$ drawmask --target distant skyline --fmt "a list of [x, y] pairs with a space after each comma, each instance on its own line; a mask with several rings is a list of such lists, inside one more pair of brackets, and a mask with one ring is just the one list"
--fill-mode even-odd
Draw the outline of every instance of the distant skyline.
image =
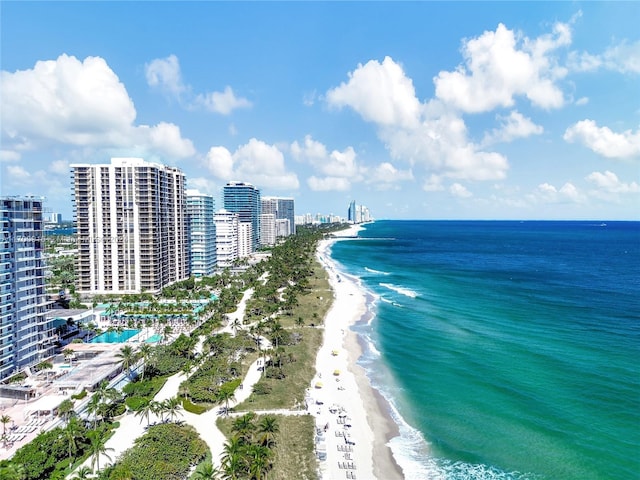
[[222, 208], [221, 190], [228, 181], [252, 182], [263, 194], [294, 198], [297, 214], [331, 213], [345, 217], [351, 200], [368, 207], [375, 219], [640, 219], [640, 2], [1, 2], [0, 110], [1, 122], [0, 177], [1, 195], [44, 195], [46, 208], [72, 220], [71, 163], [106, 163], [112, 157], [137, 157], [183, 169], [188, 187], [215, 196], [217, 209]]

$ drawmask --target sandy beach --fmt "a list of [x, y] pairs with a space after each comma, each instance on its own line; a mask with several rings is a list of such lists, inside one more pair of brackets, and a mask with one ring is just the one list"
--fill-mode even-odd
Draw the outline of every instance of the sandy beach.
[[371, 387], [363, 369], [356, 363], [362, 352], [356, 333], [348, 328], [366, 315], [366, 296], [355, 278], [350, 277], [337, 270], [335, 264], [328, 255], [330, 246], [341, 237], [353, 237], [361, 228], [356, 225], [346, 230], [338, 232], [333, 239], [322, 240], [318, 246], [317, 257], [329, 275], [329, 280], [334, 292], [334, 302], [325, 319], [325, 331], [323, 344], [319, 350], [316, 362], [316, 375], [312, 382], [308, 402], [310, 412], [315, 416], [317, 429], [316, 448], [324, 459], [320, 461], [321, 479], [336, 479], [349, 478], [390, 480], [403, 478], [402, 471], [393, 458], [387, 443], [398, 434], [397, 427], [388, 413], [386, 401]]

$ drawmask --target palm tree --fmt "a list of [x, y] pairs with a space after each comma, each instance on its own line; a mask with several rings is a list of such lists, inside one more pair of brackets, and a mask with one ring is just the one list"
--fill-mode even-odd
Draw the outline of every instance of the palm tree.
[[93, 416], [93, 428], [96, 429], [97, 421], [102, 404], [102, 400], [99, 394], [96, 391], [87, 404], [86, 409], [89, 414]]
[[247, 453], [250, 460], [249, 473], [257, 480], [261, 480], [265, 476], [271, 465], [270, 459], [272, 452], [269, 448], [259, 445], [249, 445]]
[[160, 417], [160, 421], [164, 423], [164, 415], [166, 412], [166, 406], [164, 402], [156, 401], [151, 401], [150, 403], [151, 405], [152, 413]]
[[209, 461], [207, 461], [199, 466], [195, 471], [193, 478], [197, 480], [219, 480], [221, 471]]
[[62, 353], [66, 361], [68, 361], [70, 366], [71, 366], [72, 359], [74, 354], [74, 351], [71, 349], [67, 348], [62, 351]]
[[267, 416], [262, 417], [258, 425], [258, 430], [261, 435], [260, 442], [263, 446], [271, 448], [275, 443], [275, 435], [279, 430], [279, 426], [276, 417], [269, 415], [265, 415]]
[[65, 399], [58, 407], [58, 414], [64, 421], [68, 421], [70, 417], [71, 417], [75, 414], [73, 401], [70, 399]]
[[240, 440], [246, 444], [250, 443], [253, 436], [255, 430], [255, 426], [253, 422], [256, 413], [250, 412], [239, 417], [233, 422], [232, 427], [232, 432], [234, 432]]
[[135, 361], [135, 354], [133, 348], [129, 345], [124, 345], [120, 350], [115, 356], [121, 360], [122, 367], [127, 371], [127, 377], [130, 377], [130, 368]]
[[241, 328], [242, 328], [242, 323], [239, 319], [235, 318], [231, 323], [230, 327], [232, 328], [235, 337], [236, 333], [237, 335], [237, 330]]
[[10, 463], [3, 467], [0, 465], [0, 478], [4, 480], [22, 480], [26, 478], [26, 474], [25, 467], [21, 464], [14, 463]]
[[226, 479], [233, 480], [239, 479], [246, 468], [246, 463], [244, 453], [243, 455], [244, 444], [238, 437], [232, 437], [224, 446], [224, 454], [222, 458], [222, 465]]
[[76, 472], [75, 476], [70, 479], [73, 480], [85, 480], [89, 479], [91, 474], [92, 474], [92, 470], [88, 467], [85, 466], [81, 466]]
[[166, 410], [166, 413], [171, 421], [175, 421], [175, 419], [178, 415], [182, 415], [180, 411], [182, 407], [180, 398], [176, 396], [168, 399], [163, 402]]
[[113, 459], [107, 454], [115, 449], [106, 447], [107, 438], [103, 433], [97, 430], [93, 430], [86, 433], [90, 441], [89, 450], [91, 458], [91, 469], [95, 472], [100, 470], [99, 461], [100, 455], [102, 455], [110, 461]]
[[140, 416], [142, 422], [142, 419], [146, 418], [147, 422], [147, 426], [149, 426], [150, 422], [150, 415], [154, 412], [155, 406], [154, 406], [152, 401], [150, 401], [141, 406], [135, 413], [135, 416]]
[[81, 423], [77, 417], [72, 417], [69, 421], [66, 427], [63, 432], [65, 440], [68, 442], [68, 453], [70, 462], [68, 463], [73, 464], [72, 459], [74, 455], [77, 451], [77, 440], [80, 436], [82, 429]]
[[0, 423], [4, 424], [3, 425], [3, 430], [2, 437], [5, 438], [6, 438], [6, 425], [12, 421], [12, 418], [8, 415], [5, 414], [0, 417]]
[[143, 361], [143, 365], [141, 373], [141, 380], [143, 380], [147, 364], [153, 352], [153, 348], [147, 343], [143, 343], [138, 350], [138, 354]]
[[218, 401], [222, 403], [223, 401], [225, 404], [225, 416], [228, 415], [229, 405], [229, 401], [235, 401], [235, 396], [233, 390], [225, 388], [219, 389], [216, 395]]

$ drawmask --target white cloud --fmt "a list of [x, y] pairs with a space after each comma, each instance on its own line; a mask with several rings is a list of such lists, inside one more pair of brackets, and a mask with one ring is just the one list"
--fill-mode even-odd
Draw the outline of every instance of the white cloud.
[[49, 166], [49, 171], [55, 174], [62, 175], [69, 175], [70, 169], [68, 161], [62, 160], [57, 160], [52, 162]]
[[472, 113], [489, 111], [497, 107], [513, 107], [515, 96], [525, 96], [536, 106], [547, 109], [558, 108], [564, 104], [563, 94], [555, 82], [566, 75], [566, 71], [558, 67], [552, 54], [556, 49], [571, 43], [571, 33], [568, 25], [559, 23], [554, 26], [553, 33], [531, 40], [499, 24], [495, 31], [486, 31], [480, 36], [467, 41], [463, 44], [462, 51], [465, 63], [452, 72], [442, 71], [434, 80], [436, 87], [436, 97], [449, 104], [463, 111]]
[[124, 86], [101, 57], [87, 57], [83, 62], [72, 56], [62, 55], [56, 60], [38, 61], [33, 69], [13, 72], [2, 71], [1, 76], [2, 89], [3, 135], [12, 145], [23, 138], [38, 140], [44, 139], [77, 145], [106, 144], [122, 144], [130, 127], [136, 116], [135, 108]]
[[226, 86], [223, 92], [214, 92], [198, 95], [195, 100], [195, 104], [200, 105], [210, 111], [224, 115], [229, 115], [234, 110], [240, 108], [248, 108], [252, 106], [251, 102], [245, 98], [237, 97], [230, 86]]
[[183, 104], [191, 108], [204, 108], [209, 111], [223, 115], [228, 115], [238, 108], [249, 108], [253, 104], [245, 98], [238, 97], [230, 86], [226, 86], [222, 92], [214, 91], [193, 95], [191, 86], [184, 83], [178, 58], [173, 54], [165, 58], [155, 59], [145, 65], [145, 71], [147, 82], [150, 86], [158, 88], [178, 100]]
[[543, 133], [543, 127], [532, 122], [529, 118], [525, 117], [519, 112], [514, 110], [507, 116], [498, 115], [496, 118], [500, 123], [500, 127], [485, 135], [482, 145], [489, 145], [498, 142], [509, 142], [518, 138], [525, 138], [532, 135], [539, 135]]
[[567, 129], [563, 137], [565, 141], [572, 142], [577, 141], [602, 156], [609, 158], [627, 158], [640, 156], [640, 129], [635, 132], [628, 130], [621, 133], [616, 133], [607, 127], [598, 127], [595, 121], [588, 119], [578, 122]]
[[455, 183], [450, 186], [449, 191], [454, 197], [461, 198], [468, 198], [472, 196], [473, 195], [467, 188], [462, 185], [458, 183]]
[[303, 105], [309, 107], [313, 106], [318, 96], [316, 90], [313, 90], [313, 91], [305, 93], [303, 96]]
[[31, 69], [13, 73], [2, 71], [1, 76], [2, 95], [0, 99], [3, 114], [2, 131], [3, 146], [15, 156], [21, 150], [41, 148], [53, 143], [64, 144], [79, 147], [117, 148], [132, 148], [174, 158], [183, 158], [196, 152], [189, 140], [181, 138], [179, 128], [166, 122], [155, 126], [135, 126], [136, 110], [124, 86], [103, 59], [99, 57], [87, 57], [83, 62], [72, 56], [62, 55], [55, 60], [40, 61]]
[[349, 81], [327, 92], [326, 97], [329, 105], [336, 107], [350, 106], [366, 120], [384, 126], [395, 126], [407, 128], [411, 128], [416, 126], [420, 109], [420, 104], [416, 97], [412, 81], [404, 73], [401, 66], [388, 56], [380, 63], [373, 59], [364, 65], [360, 64], [354, 72], [349, 73]]
[[0, 162], [14, 162], [20, 160], [21, 156], [20, 153], [14, 150], [10, 150], [0, 149]]
[[423, 184], [423, 190], [428, 192], [443, 191], [444, 187], [442, 183], [442, 179], [439, 175], [432, 174], [426, 180]]
[[616, 174], [610, 171], [605, 171], [604, 173], [598, 172], [593, 172], [586, 177], [586, 179], [595, 185], [599, 190], [592, 192], [599, 196], [598, 194], [619, 194], [636, 193], [640, 192], [640, 185], [636, 182], [627, 183], [620, 181]]
[[580, 53], [576, 52], [571, 52], [568, 63], [571, 69], [575, 71], [584, 71], [589, 72], [604, 69], [626, 74], [636, 74], [640, 73], [640, 41], [629, 43], [625, 41], [607, 48], [602, 54], [592, 54], [585, 52]]
[[534, 193], [533, 197], [535, 201], [541, 201], [545, 203], [584, 203], [586, 199], [584, 195], [571, 183], [567, 182], [559, 189], [548, 183], [544, 183], [539, 185]]
[[149, 144], [152, 149], [160, 151], [172, 158], [185, 158], [194, 155], [196, 151], [191, 141], [187, 139], [182, 138], [180, 128], [173, 124], [162, 122], [153, 127], [142, 126], [138, 127], [138, 131], [142, 133], [143, 141]]
[[248, 143], [239, 147], [233, 154], [224, 147], [212, 147], [207, 154], [206, 161], [207, 166], [213, 175], [225, 181], [242, 179], [255, 185], [259, 188], [288, 189], [296, 189], [300, 186], [296, 175], [286, 170], [283, 153], [275, 146], [267, 144], [253, 137]]
[[292, 142], [290, 149], [293, 156], [298, 160], [309, 160], [311, 163], [324, 162], [328, 156], [326, 146], [320, 142], [314, 140], [310, 135], [306, 135], [303, 146], [296, 141]]
[[211, 173], [218, 178], [229, 181], [234, 177], [233, 168], [234, 161], [231, 153], [224, 146], [218, 146], [214, 147], [211, 147], [206, 157], [206, 164]]
[[[311, 177], [308, 181], [311, 188], [324, 191], [329, 190], [344, 190], [350, 187], [351, 183], [363, 180], [364, 168], [358, 165], [356, 151], [350, 146], [341, 151], [335, 149], [329, 153], [326, 146], [307, 134], [302, 145], [295, 140], [290, 146], [291, 155], [297, 160], [310, 164], [319, 175]], [[338, 181], [341, 177], [345, 181]]]
[[589, 98], [587, 97], [582, 97], [575, 101], [575, 105], [580, 106], [581, 106], [585, 105], [589, 103]]
[[385, 184], [396, 183], [402, 181], [414, 180], [413, 174], [411, 170], [399, 170], [389, 162], [383, 162], [374, 168], [370, 174], [369, 173], [368, 181], [372, 182]]
[[346, 191], [350, 189], [351, 184], [347, 178], [335, 177], [325, 177], [321, 178], [314, 176], [312, 176], [307, 179], [307, 183], [311, 190], [316, 191]]
[[330, 105], [348, 106], [361, 115], [364, 120], [374, 122], [378, 128], [378, 136], [385, 144], [394, 160], [406, 161], [410, 164], [423, 166], [432, 173], [458, 179], [481, 180], [495, 180], [505, 178], [508, 167], [507, 159], [498, 153], [486, 152], [468, 140], [466, 126], [460, 115], [438, 99], [421, 105], [415, 94], [412, 82], [404, 73], [401, 67], [387, 56], [382, 64], [373, 60], [349, 74], [350, 81], [326, 93]]
[[174, 55], [171, 55], [163, 59], [156, 59], [145, 65], [145, 73], [148, 84], [153, 87], [158, 87], [163, 90], [178, 98], [187, 89], [183, 82], [178, 58]]
[[187, 177], [187, 185], [190, 189], [194, 189], [204, 193], [210, 195], [216, 196], [218, 189], [216, 185], [211, 178], [203, 177]]
[[26, 169], [21, 166], [17, 165], [9, 165], [6, 169], [8, 175], [13, 182], [23, 182], [28, 180], [32, 176]]

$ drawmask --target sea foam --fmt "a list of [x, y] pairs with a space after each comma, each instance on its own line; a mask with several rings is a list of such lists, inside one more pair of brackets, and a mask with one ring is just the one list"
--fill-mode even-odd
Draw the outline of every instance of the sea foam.
[[364, 267], [364, 270], [370, 273], [382, 275], [390, 275], [390, 273], [369, 268], [370, 267]]
[[379, 285], [389, 289], [398, 293], [404, 295], [408, 297], [415, 298], [418, 296], [417, 292], [407, 288], [401, 287], [388, 283], [379, 283]]

